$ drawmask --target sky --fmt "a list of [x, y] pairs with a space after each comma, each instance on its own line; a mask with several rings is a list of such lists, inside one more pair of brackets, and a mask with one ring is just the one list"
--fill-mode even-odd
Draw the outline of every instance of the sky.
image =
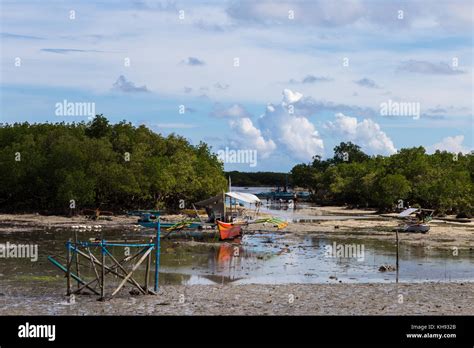
[[90, 120], [93, 114], [103, 114], [113, 123], [127, 120], [136, 125], [144, 124], [157, 133], [182, 135], [193, 144], [203, 141], [211, 145], [214, 152], [240, 155], [223, 157], [225, 170], [258, 171], [289, 171], [296, 164], [310, 162], [313, 156], [332, 157], [334, 146], [343, 141], [352, 141], [370, 155], [390, 155], [405, 147], [424, 146], [430, 154], [437, 149], [467, 153], [474, 149], [473, 94], [473, 2], [468, 0], [446, 1], [323, 0], [301, 1], [68, 1], [15, 1], [1, 0], [0, 5], [0, 122], [77, 122]]

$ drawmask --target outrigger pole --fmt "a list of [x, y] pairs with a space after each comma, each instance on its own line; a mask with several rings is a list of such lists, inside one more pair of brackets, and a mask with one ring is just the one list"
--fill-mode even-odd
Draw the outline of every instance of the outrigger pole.
[[159, 289], [159, 284], [158, 286], [159, 280], [159, 276], [160, 256], [160, 240], [161, 230], [160, 219], [158, 216], [157, 227], [155, 245], [155, 282], [154, 289], [156, 293], [157, 293]]

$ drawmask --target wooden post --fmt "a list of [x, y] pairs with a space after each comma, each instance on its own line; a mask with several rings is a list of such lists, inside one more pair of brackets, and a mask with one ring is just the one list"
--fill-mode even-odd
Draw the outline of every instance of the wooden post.
[[396, 283], [398, 283], [399, 279], [399, 233], [397, 228], [396, 233]]
[[[124, 276], [119, 275], [121, 274], [115, 273], [116, 277], [119, 277], [123, 279], [128, 275], [128, 273], [125, 269], [120, 263], [120, 262], [115, 259], [111, 253], [107, 250], [106, 251], [106, 252], [108, 255], [116, 265], [116, 266], [124, 272]], [[133, 277], [129, 277], [131, 278], [127, 281], [129, 282], [136, 286], [143, 294], [147, 293]], [[143, 250], [147, 250], [149, 249], [145, 249]]]
[[[74, 256], [76, 268], [76, 274], [79, 278], [80, 277], [79, 264], [79, 259], [78, 261], [79, 255], [77, 252], [74, 252]], [[78, 240], [77, 231], [74, 231], [74, 241], [75, 249], [77, 249]], [[79, 283], [81, 282], [77, 281], [77, 288], [79, 288], [81, 284]]]
[[114, 295], [118, 293], [123, 286], [129, 279], [136, 270], [148, 255], [151, 253], [152, 249], [153, 248], [149, 248], [136, 264], [134, 266], [130, 272], [122, 281], [119, 285], [114, 291], [111, 296], [113, 297]]
[[[105, 266], [106, 274], [111, 273], [122, 279], [124, 279], [128, 273], [118, 261], [109, 253], [109, 257], [117, 264], [110, 266]], [[81, 254], [84, 258], [91, 260], [92, 259], [94, 263], [100, 267], [104, 264], [101, 262], [92, 254], [92, 258], [86, 254], [79, 250], [76, 251]], [[139, 284], [131, 277], [127, 282], [138, 287], [141, 292], [145, 293]], [[148, 249], [146, 247], [129, 259], [128, 261], [134, 259]], [[123, 275], [115, 271], [116, 268], [121, 268], [125, 275]], [[89, 285], [95, 281], [93, 280], [86, 284]], [[108, 252], [106, 249], [106, 253]], [[123, 260], [119, 262], [123, 262]], [[99, 281], [100, 283], [100, 278]]]
[[105, 298], [105, 251], [104, 240], [102, 237], [101, 242], [102, 261], [101, 276], [101, 296], [100, 300], [102, 300], [102, 302]]
[[161, 229], [160, 218], [158, 218], [157, 230], [156, 234], [155, 247], [155, 279], [154, 290], [157, 294], [158, 293], [159, 287], [159, 276], [160, 256], [160, 247]]
[[[149, 274], [151, 266], [151, 261], [152, 255], [151, 252], [148, 256], [147, 265], [146, 263], [145, 279], [145, 283], [144, 287], [147, 294], [149, 293]], [[150, 240], [150, 244], [152, 241], [153, 240]]]
[[67, 296], [70, 296], [71, 294], [71, 264], [72, 262], [70, 250], [71, 243], [71, 239], [70, 237], [67, 243], [66, 242], [67, 249], [67, 253], [66, 257], [67, 261], [67, 268], [66, 272], [67, 282]]
[[[89, 259], [92, 265], [94, 272], [96, 276], [97, 281], [101, 287], [102, 285], [100, 281], [100, 277], [97, 270], [95, 263], [93, 260], [92, 256], [92, 252], [90, 251], [90, 247], [87, 247], [87, 250], [89, 254], [90, 258], [91, 259]], [[77, 246], [76, 247], [77, 249]]]

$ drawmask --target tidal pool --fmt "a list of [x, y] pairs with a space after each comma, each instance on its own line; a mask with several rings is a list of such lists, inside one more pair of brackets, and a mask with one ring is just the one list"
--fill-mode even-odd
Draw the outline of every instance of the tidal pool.
[[[241, 240], [233, 243], [219, 242], [191, 242], [183, 240], [162, 240], [161, 252], [160, 284], [236, 284], [335, 283], [367, 283], [396, 282], [398, 277], [398, 282], [429, 282], [474, 281], [474, 250], [460, 250], [456, 257], [451, 251], [401, 245], [399, 252], [399, 271], [379, 272], [380, 265], [396, 265], [396, 247], [394, 242], [367, 239], [362, 236], [352, 238], [332, 236], [327, 238], [311, 236], [301, 237], [278, 233], [258, 233], [245, 235]], [[30, 287], [38, 282], [55, 287], [65, 285], [64, 274], [47, 260], [48, 255], [54, 256], [59, 262], [65, 263], [65, 243], [68, 238], [74, 238], [70, 229], [54, 229], [49, 230], [37, 230], [0, 234], [0, 244], [38, 244], [38, 260], [33, 263], [30, 259], [14, 258], [0, 258], [0, 283], [14, 285], [20, 287], [24, 284]], [[104, 232], [104, 238], [108, 240], [123, 238], [130, 240], [144, 240], [153, 234], [143, 231], [121, 231], [117, 230]], [[328, 246], [335, 248], [340, 245], [351, 245], [358, 246], [359, 254], [348, 257], [338, 257], [336, 253], [328, 253]], [[81, 266], [81, 273], [85, 278], [94, 276], [93, 269], [87, 260], [80, 258]], [[99, 236], [101, 232], [81, 231], [77, 234], [80, 241]], [[116, 247], [111, 250], [118, 258], [122, 256], [123, 249]], [[138, 270], [137, 279], [143, 275], [145, 265]]]

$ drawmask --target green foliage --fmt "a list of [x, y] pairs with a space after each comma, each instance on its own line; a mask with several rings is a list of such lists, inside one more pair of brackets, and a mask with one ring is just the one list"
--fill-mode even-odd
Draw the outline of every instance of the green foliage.
[[[96, 208], [118, 210], [133, 208], [179, 207], [181, 199], [188, 208], [191, 203], [219, 193], [227, 187], [222, 165], [204, 142], [194, 147], [186, 139], [172, 134], [165, 138], [143, 126], [135, 127], [124, 121], [111, 126], [103, 115], [98, 115], [92, 122], [71, 124], [37, 124], [19, 123], [0, 126], [0, 211], [34, 211], [67, 212], [70, 200], [75, 200], [77, 208]], [[20, 161], [15, 160], [18, 153]]]
[[[438, 151], [432, 155], [428, 155], [423, 147], [401, 149], [398, 153], [388, 157], [379, 156], [370, 157], [363, 153], [358, 146], [350, 143], [342, 143], [334, 148], [335, 154], [334, 158], [322, 161], [320, 156], [315, 156], [311, 164], [298, 164], [291, 170], [292, 180], [296, 185], [308, 188], [313, 194], [313, 199], [320, 204], [346, 204], [356, 206], [376, 207], [382, 210], [391, 210], [402, 200], [405, 206], [409, 205], [435, 209], [440, 213], [453, 213], [472, 214], [474, 210], [474, 158], [472, 154], [464, 155]], [[349, 154], [344, 161], [344, 153]]]
[[[281, 186], [283, 187], [286, 183], [287, 177], [287, 173], [269, 172], [247, 172], [231, 171], [225, 173], [226, 177], [230, 176], [232, 181], [232, 186]], [[288, 181], [290, 178], [288, 175]]]

